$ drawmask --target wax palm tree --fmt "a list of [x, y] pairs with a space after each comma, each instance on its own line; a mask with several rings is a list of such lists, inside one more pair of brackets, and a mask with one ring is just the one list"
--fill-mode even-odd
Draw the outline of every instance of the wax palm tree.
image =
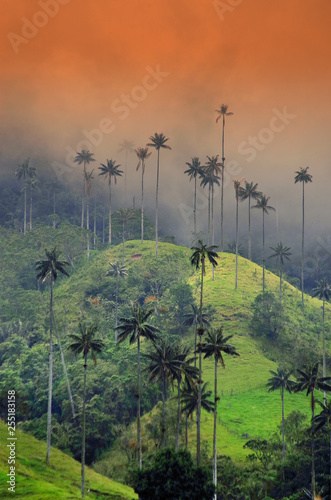
[[296, 183], [301, 182], [303, 187], [302, 196], [302, 239], [301, 272], [301, 281], [302, 301], [302, 305], [304, 305], [304, 235], [305, 213], [305, 189], [304, 191], [305, 184], [312, 182], [312, 176], [308, 172], [309, 167], [302, 168], [302, 166], [299, 170], [295, 172], [295, 176], [294, 181]]
[[[181, 397], [182, 407], [182, 411], [186, 414], [187, 418], [195, 412], [198, 414], [199, 409], [203, 408], [205, 410], [210, 414], [214, 409], [214, 403], [209, 399], [212, 395], [212, 391], [207, 391], [207, 387], [208, 383], [204, 383], [199, 390], [199, 384], [195, 384], [188, 386], [184, 387]], [[197, 465], [200, 466], [200, 448], [199, 444], [200, 440], [200, 430], [199, 421], [197, 418]]]
[[164, 449], [166, 445], [166, 412], [167, 390], [170, 383], [174, 387], [174, 381], [178, 380], [181, 362], [178, 350], [172, 341], [160, 339], [153, 344], [151, 353], [150, 352], [143, 355], [150, 361], [146, 368], [149, 375], [149, 380], [156, 382], [161, 382], [162, 390], [162, 408], [161, 431], [161, 445]]
[[237, 290], [238, 267], [238, 241], [239, 223], [238, 219], [239, 211], [239, 199], [241, 199], [240, 194], [240, 188], [242, 181], [243, 183], [244, 178], [240, 179], [242, 180], [236, 179], [234, 179], [234, 185], [236, 204], [236, 253], [235, 251], [236, 257], [236, 262], [235, 283], [235, 290]]
[[[184, 317], [183, 326], [188, 326], [186, 327], [194, 326], [194, 334], [195, 338], [194, 351], [195, 353], [197, 350], [197, 329], [200, 318], [200, 312], [198, 306], [195, 304], [191, 304], [192, 311], [188, 313], [185, 313]], [[204, 327], [208, 328], [210, 325], [209, 318], [208, 320], [209, 315], [205, 313], [202, 313], [202, 323]], [[195, 355], [194, 361], [195, 365], [194, 365], [196, 368], [196, 357]]]
[[263, 293], [264, 295], [265, 287], [265, 214], [269, 214], [269, 211], [275, 211], [274, 207], [273, 207], [269, 205], [268, 204], [270, 197], [266, 197], [266, 196], [262, 194], [260, 198], [257, 199], [257, 204], [252, 207], [252, 208], [256, 208], [262, 210], [262, 232], [263, 236], [262, 241], [263, 245], [262, 246], [262, 254], [263, 274]]
[[121, 224], [122, 226], [122, 266], [124, 266], [125, 252], [125, 231], [127, 224], [131, 219], [135, 217], [136, 213], [134, 209], [124, 209], [120, 208], [122, 209], [117, 209], [114, 214], [115, 218], [115, 220]]
[[228, 105], [222, 104], [219, 110], [215, 110], [218, 115], [216, 119], [216, 124], [221, 117], [222, 119], [222, 162], [221, 185], [221, 252], [223, 252], [224, 245], [223, 238], [223, 228], [224, 212], [223, 208], [224, 192], [224, 177], [225, 155], [224, 143], [225, 123], [225, 117], [233, 115], [233, 113], [228, 111]]
[[24, 214], [23, 231], [26, 235], [27, 227], [27, 186], [28, 180], [36, 176], [36, 168], [29, 166], [29, 158], [20, 164], [15, 172], [15, 174], [18, 180], [23, 179], [24, 185], [23, 184], [24, 198]]
[[248, 199], [248, 259], [252, 261], [251, 250], [251, 200], [256, 200], [261, 197], [262, 193], [259, 191], [257, 191], [258, 183], [254, 184], [253, 182], [248, 183], [245, 179], [245, 185], [239, 188], [239, 195], [242, 201]]
[[317, 400], [316, 402], [319, 404], [322, 409], [321, 414], [314, 416], [314, 431], [315, 433], [324, 427], [329, 431], [329, 450], [330, 455], [329, 460], [329, 479], [330, 483], [329, 490], [331, 496], [331, 401], [327, 402], [326, 401], [322, 402]]
[[189, 168], [183, 172], [188, 175], [190, 180], [194, 179], [194, 207], [193, 211], [194, 221], [194, 235], [196, 236], [197, 232], [196, 215], [196, 200], [197, 180], [197, 176], [201, 174], [202, 170], [202, 167], [200, 161], [198, 157], [193, 157], [190, 164], [188, 161], [186, 164]]
[[[318, 298], [323, 301], [322, 311], [323, 313], [323, 377], [327, 376], [326, 375], [326, 371], [325, 338], [325, 302], [330, 300], [331, 288], [328, 282], [327, 278], [324, 278], [317, 283], [317, 287], [312, 290], [313, 296]], [[324, 400], [326, 399], [326, 395], [324, 393]]]
[[147, 146], [155, 148], [157, 151], [157, 171], [156, 194], [156, 224], [155, 228], [156, 232], [156, 258], [158, 258], [158, 199], [159, 177], [159, 164], [160, 148], [171, 150], [171, 147], [165, 143], [170, 139], [165, 137], [164, 133], [156, 133], [148, 139], [152, 142], [147, 144]]
[[270, 247], [270, 248], [273, 252], [273, 254], [268, 258], [276, 258], [279, 265], [280, 283], [279, 293], [280, 297], [280, 303], [282, 299], [282, 276], [283, 268], [285, 261], [285, 260], [290, 261], [290, 255], [292, 255], [291, 251], [290, 253], [291, 248], [289, 247], [284, 246], [282, 242], [279, 242], [276, 247]]
[[91, 326], [89, 327], [83, 326], [80, 322], [79, 327], [80, 335], [69, 335], [71, 343], [67, 348], [76, 354], [83, 354], [84, 364], [83, 400], [82, 409], [82, 442], [81, 465], [81, 495], [83, 499], [85, 496], [85, 452], [86, 430], [86, 415], [85, 417], [86, 409], [86, 387], [87, 359], [88, 355], [90, 352], [96, 366], [97, 362], [95, 353], [100, 353], [104, 347], [104, 344], [102, 340], [94, 338], [97, 332], [97, 326]]
[[316, 491], [315, 478], [315, 444], [314, 435], [315, 431], [314, 429], [315, 403], [314, 390], [331, 391], [331, 377], [319, 377], [318, 374], [319, 363], [314, 364], [305, 366], [303, 369], [299, 369], [298, 372], [297, 382], [294, 386], [294, 391], [296, 392], [307, 391], [306, 395], [308, 396], [311, 395], [312, 426], [312, 494], [314, 498]]
[[[207, 336], [205, 341], [202, 345], [201, 349], [204, 354], [204, 359], [211, 357], [214, 357], [215, 366], [214, 367], [214, 422], [213, 445], [213, 481], [216, 491], [217, 485], [217, 402], [219, 399], [217, 389], [217, 372], [218, 364], [219, 362], [224, 369], [226, 364], [224, 363], [223, 354], [226, 354], [234, 356], [239, 356], [239, 355], [234, 346], [233, 346], [227, 342], [234, 336], [232, 335], [225, 337], [223, 335], [223, 328], [221, 327], [216, 330], [207, 331]], [[215, 493], [214, 499], [217, 500], [217, 494]]]
[[119, 334], [118, 337], [118, 343], [120, 343], [130, 336], [129, 340], [130, 344], [137, 342], [138, 351], [137, 360], [138, 358], [137, 393], [137, 433], [138, 455], [138, 465], [141, 470], [142, 464], [141, 431], [140, 402], [140, 381], [141, 377], [140, 358], [140, 347], [141, 337], [143, 337], [154, 342], [157, 340], [157, 328], [154, 326], [148, 323], [148, 321], [153, 312], [152, 310], [147, 310], [136, 303], [131, 304], [131, 315], [127, 318], [120, 318], [121, 322], [118, 327]]
[[111, 194], [112, 196], [111, 185], [111, 181], [113, 177], [116, 185], [117, 183], [117, 177], [122, 176], [123, 171], [119, 169], [120, 165], [116, 165], [116, 161], [111, 159], [111, 160], [106, 159], [106, 164], [102, 164], [99, 168], [101, 171], [99, 175], [104, 175], [106, 180], [108, 177], [109, 195], [109, 245], [112, 241], [111, 227], [112, 205], [112, 201]]
[[176, 432], [175, 449], [178, 450], [179, 448], [179, 437], [180, 425], [181, 405], [181, 385], [183, 380], [186, 387], [194, 384], [196, 380], [198, 375], [198, 371], [196, 367], [192, 367], [191, 364], [195, 358], [189, 358], [190, 350], [186, 347], [181, 344], [175, 344], [174, 347], [177, 353], [177, 357], [180, 363], [176, 378], [177, 380], [177, 423]]
[[67, 262], [59, 260], [59, 254], [56, 248], [50, 251], [46, 250], [45, 249], [46, 259], [36, 262], [37, 280], [50, 281], [50, 326], [49, 371], [48, 403], [47, 418], [47, 449], [46, 460], [49, 464], [50, 456], [51, 434], [52, 401], [53, 371], [53, 285], [57, 278], [59, 273], [69, 276], [66, 268], [69, 264]]
[[83, 149], [80, 153], [76, 153], [76, 157], [74, 158], [74, 162], [75, 162], [79, 165], [83, 164], [84, 171], [83, 174], [83, 178], [82, 199], [82, 209], [81, 224], [81, 228], [84, 228], [84, 222], [85, 200], [85, 179], [86, 165], [96, 160], [93, 157], [93, 153], [92, 153], [88, 150]]
[[62, 186], [56, 178], [52, 178], [50, 179], [49, 179], [46, 185], [48, 190], [53, 196], [53, 229], [57, 228], [56, 227], [56, 221], [55, 217], [56, 213], [56, 194], [61, 190]]
[[272, 377], [268, 379], [267, 386], [269, 388], [268, 392], [271, 392], [280, 389], [281, 394], [282, 406], [282, 428], [283, 450], [283, 463], [285, 460], [285, 422], [284, 399], [284, 394], [286, 390], [291, 394], [293, 387], [294, 389], [295, 382], [289, 378], [292, 376], [292, 372], [280, 367], [278, 367], [276, 372], [272, 370], [269, 371]]
[[199, 369], [198, 390], [199, 398], [197, 410], [197, 427], [198, 431], [197, 436], [197, 457], [198, 467], [200, 464], [200, 437], [201, 415], [201, 392], [202, 376], [201, 353], [201, 338], [204, 332], [202, 318], [203, 294], [203, 278], [205, 274], [206, 258], [214, 266], [216, 266], [218, 256], [214, 249], [218, 247], [214, 246], [216, 245], [210, 246], [205, 245], [202, 240], [198, 240], [198, 246], [192, 247], [193, 253], [190, 259], [191, 263], [197, 270], [201, 267], [201, 282], [200, 305], [200, 313], [198, 334], [199, 336], [199, 343], [197, 347], [199, 354]]
[[222, 172], [222, 163], [218, 162], [219, 155], [211, 157], [207, 156], [206, 169], [212, 172], [211, 181], [211, 206], [212, 236], [212, 246], [215, 243], [214, 238], [214, 202], [213, 204], [214, 196], [214, 186], [215, 184], [219, 186], [220, 184], [219, 180], [220, 180], [219, 174]]
[[142, 189], [141, 206], [141, 241], [143, 244], [144, 238], [144, 178], [145, 166], [145, 162], [151, 155], [153, 153], [148, 151], [148, 147], [138, 147], [135, 151], [139, 161], [136, 168], [137, 172], [141, 166], [142, 176], [142, 180], [141, 185]]
[[89, 232], [90, 226], [89, 215], [90, 217], [89, 205], [89, 201], [92, 195], [92, 182], [94, 178], [93, 175], [94, 170], [93, 169], [90, 173], [85, 170], [84, 171], [84, 182], [85, 186], [86, 202], [86, 227], [88, 232], [87, 233], [87, 258], [89, 261], [90, 251], [90, 237]]
[[30, 214], [29, 221], [29, 228], [31, 231], [33, 227], [32, 218], [33, 197], [33, 192], [40, 191], [40, 189], [38, 186], [39, 182], [37, 178], [35, 177], [29, 177], [26, 184], [26, 190], [27, 188], [29, 189], [30, 197], [30, 205], [29, 210]]
[[208, 245], [210, 241], [210, 232], [212, 236], [212, 244], [214, 244], [214, 206], [213, 202], [214, 194], [214, 186], [215, 184], [219, 185], [219, 177], [215, 174], [213, 169], [207, 164], [201, 171], [200, 175], [201, 181], [200, 185], [204, 187], [208, 186], [208, 193], [209, 191], [208, 198]]
[[111, 276], [116, 278], [116, 302], [115, 323], [115, 341], [117, 342], [118, 338], [117, 338], [118, 316], [118, 306], [119, 284], [119, 278], [120, 278], [124, 279], [127, 275], [127, 270], [125, 266], [121, 266], [119, 262], [117, 261], [114, 263], [110, 262], [110, 269], [107, 271], [106, 276]]
[[125, 198], [126, 196], [127, 174], [128, 160], [128, 154], [134, 152], [134, 145], [133, 141], [128, 140], [124, 139], [122, 143], [119, 144], [120, 148], [119, 147], [118, 152], [124, 152], [125, 154], [125, 161], [124, 178], [124, 182]]

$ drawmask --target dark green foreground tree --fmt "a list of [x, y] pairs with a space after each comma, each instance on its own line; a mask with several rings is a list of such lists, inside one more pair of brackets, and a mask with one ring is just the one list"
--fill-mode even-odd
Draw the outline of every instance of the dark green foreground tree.
[[168, 449], [165, 449], [155, 455], [151, 464], [148, 468], [142, 470], [137, 473], [135, 483], [135, 490], [139, 495], [139, 500], [212, 500], [214, 495], [214, 489], [207, 471], [203, 468], [194, 466], [190, 453], [185, 450], [176, 451]]
[[71, 335], [69, 336], [72, 342], [68, 348], [76, 354], [83, 354], [84, 364], [83, 400], [82, 411], [82, 442], [81, 465], [81, 495], [83, 499], [85, 496], [85, 452], [86, 430], [86, 417], [85, 413], [86, 407], [86, 386], [87, 364], [87, 357], [90, 351], [95, 364], [97, 364], [96, 353], [100, 353], [105, 345], [102, 340], [94, 338], [98, 328], [95, 326], [86, 327], [80, 323], [79, 325], [80, 335]]

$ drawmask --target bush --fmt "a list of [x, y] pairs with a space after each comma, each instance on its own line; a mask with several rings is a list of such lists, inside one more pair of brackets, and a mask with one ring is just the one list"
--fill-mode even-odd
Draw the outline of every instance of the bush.
[[139, 500], [212, 500], [215, 491], [210, 479], [209, 475], [204, 468], [198, 468], [194, 466], [190, 453], [188, 451], [182, 450], [177, 452], [171, 449], [165, 449], [155, 455], [149, 468], [144, 469], [137, 471], [135, 481], [135, 490], [139, 495]]

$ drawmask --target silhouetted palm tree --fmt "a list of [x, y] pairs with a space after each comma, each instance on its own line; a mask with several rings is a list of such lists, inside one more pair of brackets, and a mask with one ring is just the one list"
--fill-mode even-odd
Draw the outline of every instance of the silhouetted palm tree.
[[193, 157], [190, 164], [188, 161], [186, 164], [189, 168], [183, 172], [189, 176], [190, 180], [194, 179], [194, 207], [193, 211], [194, 221], [194, 235], [195, 237], [197, 233], [196, 216], [196, 196], [197, 180], [197, 176], [201, 174], [202, 170], [202, 167], [200, 161], [198, 157]]
[[290, 393], [290, 395], [295, 383], [293, 380], [289, 380], [293, 373], [282, 368], [278, 367], [277, 372], [270, 370], [270, 374], [273, 376], [267, 381], [267, 386], [270, 392], [280, 389], [281, 393], [282, 407], [282, 427], [283, 449], [283, 463], [285, 460], [285, 423], [284, 400], [284, 392], [287, 391]]
[[193, 253], [190, 259], [191, 263], [197, 270], [201, 267], [201, 283], [200, 306], [200, 313], [198, 334], [199, 336], [199, 343], [197, 347], [199, 354], [199, 372], [198, 389], [199, 399], [197, 409], [197, 459], [198, 467], [200, 464], [200, 436], [201, 414], [201, 392], [202, 376], [201, 353], [201, 338], [204, 332], [202, 318], [203, 294], [203, 279], [205, 272], [206, 259], [208, 259], [211, 264], [215, 266], [217, 265], [218, 254], [213, 250], [218, 247], [214, 245], [209, 247], [204, 244], [202, 240], [198, 240], [198, 246], [192, 247]]
[[238, 267], [238, 241], [239, 221], [238, 222], [239, 209], [240, 189], [241, 183], [244, 179], [242, 178], [241, 180], [237, 179], [234, 179], [235, 198], [236, 200], [236, 261], [235, 282], [235, 290], [237, 290]]
[[59, 254], [55, 247], [52, 251], [45, 250], [46, 260], [41, 260], [36, 262], [37, 280], [41, 279], [44, 283], [47, 279], [50, 283], [50, 326], [49, 371], [48, 403], [47, 418], [47, 449], [46, 460], [48, 464], [50, 457], [51, 434], [52, 401], [53, 371], [53, 285], [57, 278], [59, 273], [69, 276], [66, 268], [70, 264], [59, 260]]
[[101, 352], [104, 347], [104, 344], [102, 340], [94, 338], [97, 331], [97, 326], [85, 327], [80, 323], [79, 327], [80, 335], [68, 335], [72, 342], [67, 348], [77, 354], [83, 353], [84, 363], [83, 402], [82, 409], [82, 444], [81, 467], [81, 495], [83, 499], [85, 496], [85, 452], [86, 430], [86, 418], [85, 414], [86, 408], [86, 383], [87, 361], [87, 357], [90, 352], [96, 366], [97, 362], [95, 354]]
[[214, 185], [220, 185], [219, 180], [221, 178], [217, 175], [221, 173], [222, 163], [218, 162], [219, 155], [211, 157], [207, 156], [207, 160], [205, 167], [207, 171], [211, 173], [209, 181], [211, 186], [211, 215], [212, 227], [211, 231], [212, 235], [212, 246], [215, 243], [214, 238]]
[[77, 153], [75, 159], [74, 157], [74, 162], [75, 162], [79, 165], [83, 164], [84, 171], [83, 175], [84, 175], [83, 179], [84, 179], [83, 183], [82, 194], [82, 209], [81, 224], [81, 228], [84, 228], [84, 221], [85, 199], [85, 179], [86, 165], [96, 160], [93, 157], [93, 153], [92, 153], [88, 150], [83, 149], [80, 153]]
[[137, 434], [138, 456], [138, 465], [141, 470], [142, 464], [141, 431], [140, 400], [140, 381], [141, 377], [140, 358], [140, 345], [141, 337], [143, 337], [154, 342], [157, 340], [157, 328], [154, 326], [149, 324], [148, 320], [153, 312], [152, 310], [147, 310], [136, 303], [131, 304], [131, 316], [128, 318], [120, 318], [121, 322], [118, 327], [119, 334], [118, 337], [118, 343], [123, 342], [126, 338], [130, 336], [129, 340], [130, 344], [137, 342], [138, 350], [138, 368], [137, 387], [138, 385], [137, 394]]
[[138, 164], [136, 168], [137, 172], [141, 165], [142, 175], [142, 181], [141, 185], [142, 189], [141, 206], [141, 241], [143, 244], [144, 238], [144, 179], [145, 165], [145, 161], [150, 157], [152, 153], [148, 151], [148, 147], [138, 147], [135, 151], [137, 156], [139, 160]]
[[[184, 318], [185, 318], [183, 324], [185, 326], [194, 326], [194, 333], [195, 337], [194, 352], [198, 351], [197, 350], [197, 330], [198, 324], [200, 320], [200, 313], [199, 309], [196, 304], [191, 304], [192, 311], [188, 313], [185, 313]], [[209, 318], [208, 320], [209, 315], [205, 313], [202, 313], [202, 323], [204, 327], [208, 328], [210, 325]], [[195, 355], [194, 361], [194, 365], [196, 368], [196, 357]]]
[[172, 341], [160, 339], [153, 344], [151, 352], [144, 354], [144, 356], [149, 360], [149, 364], [147, 365], [146, 370], [149, 374], [149, 379], [155, 382], [161, 382], [162, 388], [162, 408], [161, 431], [161, 445], [164, 449], [166, 445], [166, 409], [167, 391], [169, 383], [173, 386], [174, 385], [174, 381], [178, 379], [181, 363], [178, 351], [173, 345]]
[[223, 233], [223, 228], [224, 212], [223, 208], [224, 192], [224, 176], [225, 156], [224, 143], [225, 121], [225, 117], [233, 115], [233, 113], [228, 111], [228, 105], [222, 104], [219, 110], [215, 110], [219, 115], [216, 119], [216, 124], [221, 117], [222, 119], [222, 163], [221, 186], [221, 251], [222, 253], [224, 248]]
[[126, 209], [120, 208], [122, 209], [117, 209], [114, 214], [116, 221], [119, 222], [122, 226], [122, 266], [124, 266], [125, 252], [125, 231], [127, 223], [133, 218], [134, 218], [136, 213], [135, 210], [131, 209]]
[[92, 182], [94, 178], [93, 175], [93, 169], [91, 172], [87, 172], [85, 169], [84, 173], [86, 201], [86, 227], [88, 232], [87, 233], [87, 258], [89, 261], [90, 253], [90, 237], [89, 233], [90, 227], [89, 217], [90, 213], [89, 208], [89, 201], [92, 195]]
[[314, 427], [315, 419], [314, 421], [315, 401], [314, 392], [316, 388], [316, 390], [327, 391], [331, 391], [331, 384], [330, 386], [331, 377], [319, 377], [318, 372], [319, 364], [317, 363], [312, 365], [308, 365], [303, 368], [298, 370], [297, 382], [294, 386], [294, 391], [296, 392], [307, 391], [306, 395], [309, 396], [311, 394], [312, 427], [312, 494], [314, 499], [316, 491], [315, 484], [315, 445], [314, 434], [315, 432]]
[[266, 197], [266, 196], [262, 194], [260, 198], [257, 199], [257, 204], [252, 207], [253, 208], [257, 208], [262, 210], [262, 217], [263, 241], [262, 252], [263, 274], [263, 293], [264, 295], [265, 287], [265, 223], [264, 225], [265, 219], [265, 214], [269, 214], [269, 210], [275, 211], [274, 207], [268, 205], [268, 204], [270, 197]]
[[15, 174], [18, 180], [19, 180], [23, 179], [24, 183], [23, 187], [24, 197], [24, 217], [23, 230], [24, 234], [26, 234], [27, 226], [27, 184], [29, 179], [31, 179], [36, 176], [36, 170], [34, 167], [30, 167], [29, 164], [30, 159], [29, 158], [20, 164], [15, 172]]
[[302, 305], [304, 305], [304, 234], [305, 212], [305, 194], [304, 187], [306, 183], [312, 182], [312, 175], [308, 174], [309, 167], [303, 168], [301, 166], [300, 170], [295, 172], [296, 174], [294, 182], [296, 183], [301, 182], [303, 187], [302, 196], [302, 246], [301, 279], [302, 301]]
[[[325, 342], [325, 301], [329, 301], [331, 292], [331, 288], [328, 282], [327, 278], [324, 278], [317, 283], [317, 287], [312, 290], [313, 296], [318, 298], [323, 301], [322, 311], [323, 313], [323, 377], [327, 376], [326, 375]], [[324, 394], [324, 399], [326, 399], [325, 392]], [[320, 335], [317, 336], [320, 337]]]
[[[226, 364], [224, 363], [223, 354], [228, 354], [234, 356], [239, 356], [234, 346], [227, 343], [234, 336], [232, 335], [225, 337], [223, 335], [223, 328], [221, 327], [216, 330], [208, 331], [206, 339], [204, 343], [202, 343], [202, 352], [205, 354], [203, 358], [214, 357], [215, 364], [214, 367], [214, 422], [213, 445], [213, 481], [216, 491], [217, 485], [217, 401], [219, 400], [217, 390], [217, 372], [218, 364], [219, 362], [224, 369]], [[215, 491], [214, 500], [217, 500], [217, 495]]]
[[26, 186], [26, 190], [27, 188], [29, 189], [30, 197], [30, 213], [29, 228], [31, 231], [33, 227], [32, 218], [33, 198], [33, 192], [36, 191], [40, 191], [40, 189], [38, 186], [39, 182], [37, 178], [35, 177], [29, 177]]
[[[183, 413], [185, 413], [187, 418], [195, 412], [198, 414], [198, 409], [200, 406], [200, 413], [202, 408], [209, 413], [214, 410], [214, 403], [209, 399], [212, 395], [212, 391], [207, 391], [207, 387], [208, 383], [204, 383], [199, 390], [199, 385], [194, 384], [185, 386], [183, 390], [181, 395], [182, 409]], [[200, 446], [199, 448], [200, 433], [199, 422], [197, 418], [197, 463], [199, 467], [200, 461]]]
[[106, 164], [102, 164], [99, 168], [101, 171], [99, 175], [104, 175], [107, 180], [108, 177], [109, 195], [109, 245], [112, 241], [111, 226], [112, 206], [111, 191], [111, 181], [113, 176], [116, 185], [117, 183], [117, 177], [122, 175], [123, 171], [119, 169], [120, 165], [116, 165], [116, 161], [111, 159], [111, 160], [106, 159]]
[[202, 187], [208, 186], [208, 190], [209, 194], [208, 195], [208, 245], [210, 242], [210, 232], [212, 236], [211, 239], [213, 245], [214, 237], [214, 206], [213, 202], [214, 194], [214, 186], [215, 184], [219, 185], [219, 176], [215, 175], [212, 169], [207, 166], [205, 166], [200, 176], [202, 178], [201, 183]]
[[124, 279], [127, 275], [127, 271], [125, 266], [121, 266], [119, 262], [117, 260], [114, 264], [110, 262], [110, 269], [107, 271], [106, 276], [111, 276], [116, 278], [116, 302], [115, 323], [115, 341], [117, 342], [118, 338], [117, 338], [118, 316], [118, 305], [119, 283], [119, 278], [123, 278]]
[[282, 242], [279, 242], [276, 247], [270, 247], [270, 248], [274, 253], [268, 258], [275, 258], [277, 259], [277, 263], [279, 263], [280, 285], [279, 293], [280, 295], [280, 303], [282, 299], [282, 276], [283, 268], [285, 260], [291, 261], [290, 260], [290, 255], [292, 255], [291, 251], [290, 253], [291, 248], [289, 247], [284, 246]]
[[147, 144], [147, 146], [155, 148], [157, 151], [157, 171], [156, 194], [156, 258], [158, 258], [158, 198], [159, 178], [159, 163], [160, 149], [162, 148], [171, 150], [171, 147], [165, 143], [170, 139], [165, 137], [164, 133], [156, 133], [148, 139], [153, 142]]
[[251, 201], [252, 199], [256, 200], [261, 197], [262, 193], [259, 191], [257, 191], [258, 183], [254, 184], [253, 182], [248, 183], [245, 179], [245, 187], [240, 187], [239, 191], [239, 195], [242, 201], [248, 199], [248, 259], [250, 260], [252, 259], [251, 252]]
[[125, 197], [126, 195], [127, 173], [128, 159], [128, 154], [134, 152], [134, 142], [129, 140], [124, 139], [122, 143], [119, 144], [120, 148], [119, 148], [118, 152], [125, 152], [125, 160], [124, 179], [124, 185]]

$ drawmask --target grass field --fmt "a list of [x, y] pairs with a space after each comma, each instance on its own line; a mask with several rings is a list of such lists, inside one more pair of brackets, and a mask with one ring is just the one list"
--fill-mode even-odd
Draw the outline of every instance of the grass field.
[[[0, 420], [0, 498], [22, 498], [31, 500], [80, 499], [80, 476], [81, 468], [80, 464], [57, 449], [51, 448], [51, 463], [48, 467], [45, 461], [47, 444], [16, 430], [16, 489], [14, 493], [8, 491], [7, 476], [9, 470], [7, 440], [8, 435], [7, 428], [4, 423]], [[131, 500], [139, 498], [132, 489], [102, 476], [91, 469], [86, 468], [86, 489], [95, 490], [86, 494], [86, 498], [93, 499], [106, 498], [112, 500]]]

